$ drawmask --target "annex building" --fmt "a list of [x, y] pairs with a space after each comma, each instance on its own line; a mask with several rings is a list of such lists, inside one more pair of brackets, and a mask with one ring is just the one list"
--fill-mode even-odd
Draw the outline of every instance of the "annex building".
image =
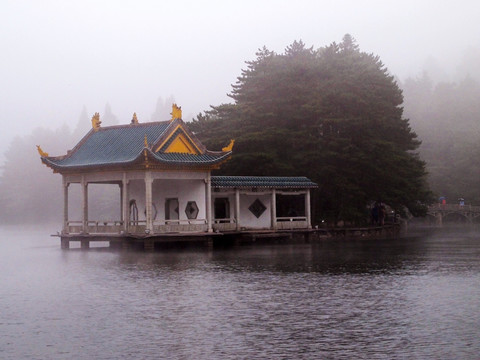
[[[124, 239], [149, 240], [152, 248], [155, 241], [161, 241], [170, 237], [189, 236], [255, 231], [276, 231], [311, 228], [310, 191], [316, 184], [304, 177], [211, 176], [212, 172], [232, 157], [234, 140], [220, 151], [209, 151], [196, 137], [181, 118], [181, 109], [174, 104], [172, 110], [172, 119], [167, 121], [139, 123], [135, 114], [130, 124], [102, 127], [98, 112], [93, 116], [91, 129], [72, 150], [61, 156], [50, 156], [37, 146], [43, 163], [62, 176], [64, 204], [63, 227], [61, 233], [62, 247], [68, 248], [70, 241], [81, 241], [83, 247], [88, 247], [89, 241], [102, 240], [115, 241]], [[95, 203], [95, 199], [89, 198], [89, 188], [90, 184], [107, 184], [118, 190], [118, 217], [110, 219], [97, 219], [89, 217], [89, 204]], [[69, 187], [73, 184], [80, 184], [81, 190], [81, 218], [69, 218]]]

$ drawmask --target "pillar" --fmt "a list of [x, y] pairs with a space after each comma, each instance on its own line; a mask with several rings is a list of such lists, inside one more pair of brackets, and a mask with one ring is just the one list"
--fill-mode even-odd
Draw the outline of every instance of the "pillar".
[[207, 227], [207, 231], [209, 232], [213, 232], [212, 221], [212, 216], [211, 205], [212, 201], [211, 188], [211, 176], [210, 172], [208, 172], [206, 182], [206, 207]]
[[70, 242], [68, 238], [63, 238], [62, 236], [61, 241], [61, 249], [69, 249], [69, 244]]
[[81, 242], [81, 249], [89, 249], [90, 245], [90, 243], [88, 239], [81, 239], [80, 244]]
[[152, 208], [152, 176], [150, 171], [146, 171], [145, 174], [145, 186], [146, 192], [145, 196], [146, 214], [146, 230], [147, 230], [151, 233], [153, 233], [153, 229]]
[[82, 176], [81, 184], [82, 186], [82, 196], [83, 222], [82, 231], [83, 233], [87, 233], [88, 227], [88, 183], [85, 178], [85, 176]]
[[122, 224], [123, 222], [123, 218], [124, 210], [123, 212], [124, 207], [123, 198], [123, 188], [122, 184], [119, 184], [120, 198], [120, 220]]
[[129, 208], [128, 203], [129, 205], [128, 194], [128, 182], [127, 178], [126, 173], [123, 174], [122, 187], [122, 213], [123, 229], [126, 233], [128, 232], [129, 212]]
[[236, 226], [236, 230], [239, 231], [241, 227], [240, 222], [240, 191], [237, 187], [237, 189], [235, 189], [235, 212]]
[[63, 233], [68, 233], [68, 190], [69, 184], [67, 181], [65, 176], [63, 176], [63, 196], [64, 200], [63, 223]]
[[277, 221], [276, 216], [277, 218], [276, 211], [276, 189], [272, 189], [271, 202], [271, 225], [272, 229], [276, 230], [277, 228]]
[[147, 251], [154, 251], [154, 241], [151, 239], [145, 239], [144, 242], [144, 250]]
[[133, 244], [134, 245], [132, 240], [127, 238], [123, 238], [121, 241], [123, 251], [124, 250], [129, 250], [133, 248]]
[[436, 215], [436, 223], [438, 227], [442, 227], [443, 223], [442, 213], [440, 212], [439, 211]]
[[305, 197], [305, 213], [307, 222], [307, 226], [310, 230], [311, 226], [311, 207], [310, 194], [310, 190], [309, 188], [306, 192]]

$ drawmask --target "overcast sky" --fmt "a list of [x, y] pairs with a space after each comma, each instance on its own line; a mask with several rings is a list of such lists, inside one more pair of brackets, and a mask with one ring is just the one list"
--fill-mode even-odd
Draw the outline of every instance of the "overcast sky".
[[2, 129], [0, 133], [0, 159], [15, 135], [29, 134], [37, 126], [56, 128], [64, 124], [74, 128], [84, 105], [90, 115], [103, 112], [107, 102], [121, 123], [128, 123], [136, 111], [140, 122], [149, 120], [158, 98], [173, 95], [185, 114], [195, 115], [213, 105], [231, 101], [226, 95], [247, 61], [254, 59], [257, 49], [264, 46], [279, 53], [295, 40], [303, 40], [307, 46], [321, 47], [341, 40], [344, 34], [349, 33], [356, 38], [361, 50], [377, 54], [393, 74], [401, 79], [419, 74], [428, 57], [434, 58], [442, 68], [452, 72], [467, 49], [480, 47], [480, 2], [475, 0], [444, 1], [406, 0], [402, 1], [344, 0], [207, 1], [89, 0], [0, 0], [0, 112]]

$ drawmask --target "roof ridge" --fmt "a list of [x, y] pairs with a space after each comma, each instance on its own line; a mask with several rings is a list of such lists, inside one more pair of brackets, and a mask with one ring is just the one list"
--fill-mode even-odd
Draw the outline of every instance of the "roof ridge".
[[158, 125], [167, 123], [171, 122], [168, 120], [166, 121], [158, 121], [148, 122], [133, 124], [120, 124], [102, 127], [98, 128], [97, 132], [98, 131], [103, 131], [111, 129], [127, 128], [132, 127], [144, 127], [154, 125]]

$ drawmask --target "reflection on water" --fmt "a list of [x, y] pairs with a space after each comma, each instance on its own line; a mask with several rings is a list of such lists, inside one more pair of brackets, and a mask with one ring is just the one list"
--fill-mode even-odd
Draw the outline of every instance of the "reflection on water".
[[80, 358], [113, 359], [152, 358], [179, 359], [311, 359], [315, 358], [336, 359], [364, 358], [369, 359], [415, 358], [420, 359], [476, 359], [480, 350], [478, 337], [480, 322], [480, 236], [469, 234], [449, 234], [390, 240], [326, 241], [314, 244], [241, 246], [223, 249], [170, 249], [155, 253], [119, 252], [98, 249], [61, 251], [58, 241], [40, 232], [24, 232], [20, 235], [7, 229], [2, 231], [0, 241], [1, 306], [0, 325], [0, 359], [65, 359]]

